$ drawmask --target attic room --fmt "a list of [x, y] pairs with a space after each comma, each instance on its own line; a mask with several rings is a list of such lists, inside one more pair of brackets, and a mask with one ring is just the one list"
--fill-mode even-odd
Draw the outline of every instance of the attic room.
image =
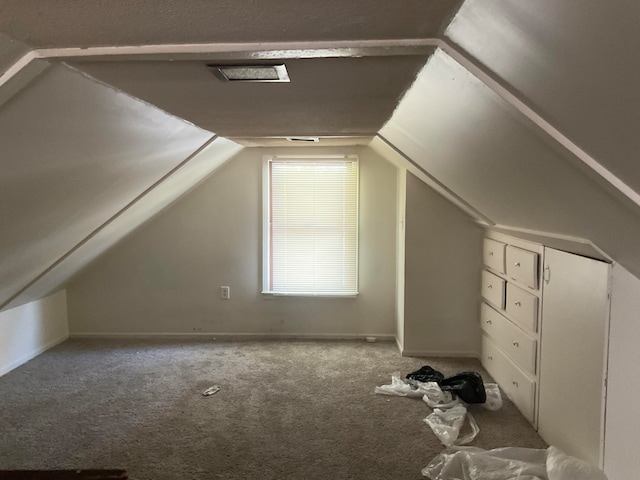
[[[387, 383], [392, 372], [408, 373], [427, 363], [448, 375], [471, 369], [499, 385], [505, 402], [501, 411], [472, 410], [481, 430], [472, 447], [556, 447], [603, 470], [609, 480], [637, 477], [640, 387], [633, 372], [640, 361], [640, 136], [639, 3], [626, 1], [411, 0], [338, 2], [122, 1], [94, 4], [70, 0], [38, 1], [0, 0], [0, 203], [3, 226], [0, 241], [0, 470], [125, 469], [135, 478], [420, 478], [420, 470], [444, 448], [421, 421], [429, 410], [424, 402], [373, 395], [374, 387]], [[279, 198], [288, 198], [290, 210], [312, 203], [317, 212], [341, 204], [340, 216], [353, 222], [336, 237], [305, 237], [294, 247], [276, 227]], [[328, 175], [321, 188], [293, 175], [311, 165]], [[281, 197], [279, 170], [301, 180]], [[343, 195], [338, 203], [321, 203], [332, 191]], [[208, 398], [200, 394], [214, 383], [220, 390]]]

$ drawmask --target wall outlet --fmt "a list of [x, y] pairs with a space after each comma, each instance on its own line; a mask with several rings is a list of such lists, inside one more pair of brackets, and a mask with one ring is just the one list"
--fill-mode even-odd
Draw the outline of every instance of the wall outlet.
[[223, 299], [230, 299], [230, 287], [228, 286], [221, 286], [220, 289], [220, 298]]

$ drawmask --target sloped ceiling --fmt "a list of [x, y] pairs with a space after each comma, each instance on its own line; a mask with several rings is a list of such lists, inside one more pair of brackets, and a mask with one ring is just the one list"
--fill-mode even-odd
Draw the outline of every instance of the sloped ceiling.
[[[640, 6], [629, 1], [541, 2], [530, 5], [514, 0], [466, 0], [447, 32], [443, 31], [461, 2], [444, 0], [296, 2], [219, 1], [201, 2], [122, 0], [102, 4], [63, 0], [44, 2], [0, 1], [0, 59], [0, 72], [14, 69], [30, 48], [82, 47], [70, 56], [61, 50], [35, 57], [12, 78], [0, 76], [0, 134], [1, 138], [0, 217], [4, 220], [0, 239], [0, 309], [27, 302], [54, 289], [100, 253], [238, 151], [237, 144], [213, 137], [212, 130], [260, 146], [260, 137], [290, 135], [353, 135], [357, 142], [379, 131], [377, 150], [386, 149], [410, 162], [432, 185], [475, 218], [488, 223], [589, 239], [640, 277], [640, 202], [640, 171], [636, 167], [640, 102], [636, 81], [640, 68], [635, 49], [640, 35], [634, 25]], [[238, 59], [285, 60], [302, 86], [254, 85], [244, 91], [224, 90], [204, 67], [216, 54], [172, 57], [171, 53], [132, 56], [104, 54], [79, 58], [87, 47], [145, 46], [190, 43], [236, 45], [218, 58], [233, 61], [228, 52], [239, 52]], [[514, 98], [557, 129], [567, 141], [562, 147], [532, 116], [523, 115]], [[402, 97], [435, 46], [440, 46], [408, 92]], [[279, 42], [280, 50], [253, 52], [266, 42]], [[311, 45], [316, 49], [313, 58], [308, 58], [299, 53]], [[353, 50], [350, 40], [361, 46], [376, 44], [375, 49]], [[346, 47], [323, 50], [313, 41]], [[583, 155], [568, 152], [567, 142], [576, 147]], [[72, 62], [74, 69], [60, 64], [60, 58]]]
[[516, 0], [467, 0], [446, 32], [446, 36], [508, 85], [538, 113], [634, 190], [640, 193], [640, 169], [638, 165], [640, 150], [640, 56], [637, 51], [640, 46], [640, 2], [624, 0], [605, 1], [583, 0], [579, 2], [547, 0], [531, 2]]
[[[491, 82], [485, 84], [443, 51], [437, 51], [380, 132], [380, 138], [390, 144], [495, 224], [563, 236], [587, 239], [636, 274], [640, 275], [640, 209], [633, 196], [622, 194], [611, 181], [612, 176], [601, 176], [540, 127], [505, 98]], [[553, 2], [536, 2], [535, 9], [520, 2], [485, 1], [471, 0], [463, 5], [447, 35], [483, 56], [479, 59], [463, 49], [461, 57], [489, 72], [495, 66], [494, 78], [544, 117], [552, 112], [569, 125], [564, 134], [625, 180], [635, 194], [640, 188], [634, 181], [640, 144], [635, 132], [640, 111], [640, 98], [632, 77], [611, 82], [621, 91], [612, 92], [605, 77], [619, 74], [614, 64], [630, 62], [620, 70], [628, 74], [636, 71], [638, 60], [632, 44], [623, 45], [615, 52], [616, 60], [610, 60], [610, 52], [595, 47], [601, 31], [596, 20], [578, 24], [568, 20], [571, 12]], [[570, 7], [578, 18], [595, 18], [604, 10], [598, 2], [581, 2]], [[638, 36], [636, 30], [616, 33], [611, 17], [637, 16], [636, 5], [607, 14], [615, 38]], [[582, 68], [588, 60], [592, 64], [592, 78], [581, 85]], [[562, 86], [550, 86], [557, 77]], [[627, 22], [621, 22], [617, 28], [628, 28]]]
[[[19, 296], [24, 303], [38, 297], [23, 294], [50, 268], [98, 231], [119, 212], [191, 157], [200, 147], [216, 138], [211, 134], [116, 90], [88, 79], [82, 74], [62, 65], [54, 65], [46, 69], [2, 105], [0, 112], [0, 168], [0, 216], [3, 225], [0, 235], [0, 306], [14, 305]], [[65, 275], [78, 266], [70, 263]], [[230, 156], [227, 148], [223, 156]]]

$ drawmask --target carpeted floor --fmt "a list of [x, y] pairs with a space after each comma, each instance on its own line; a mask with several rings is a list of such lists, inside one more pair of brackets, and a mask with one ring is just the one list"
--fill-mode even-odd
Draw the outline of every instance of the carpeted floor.
[[[448, 375], [467, 370], [479, 371], [486, 380], [488, 376], [476, 360], [402, 358], [393, 343], [368, 344], [358, 341], [256, 341], [168, 340], [69, 340], [0, 378], [0, 469], [126, 468], [133, 480], [248, 479], [420, 479], [420, 470], [443, 448], [422, 419], [431, 411], [422, 400], [376, 395], [373, 387], [390, 382], [390, 374], [396, 370], [405, 374], [427, 364]], [[503, 446], [546, 447], [543, 441], [507, 399], [502, 410], [493, 413], [478, 406], [470, 407], [481, 429], [473, 444], [487, 449]], [[213, 396], [203, 397], [200, 392], [217, 383], [222, 389]]]

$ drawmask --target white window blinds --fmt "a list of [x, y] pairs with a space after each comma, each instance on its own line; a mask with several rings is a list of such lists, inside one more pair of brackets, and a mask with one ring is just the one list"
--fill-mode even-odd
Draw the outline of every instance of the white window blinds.
[[265, 249], [267, 253], [265, 265], [265, 285], [268, 292], [284, 294], [311, 295], [356, 295], [358, 288], [358, 164], [357, 157], [319, 158], [292, 158], [272, 157], [266, 164], [268, 170], [265, 221]]

